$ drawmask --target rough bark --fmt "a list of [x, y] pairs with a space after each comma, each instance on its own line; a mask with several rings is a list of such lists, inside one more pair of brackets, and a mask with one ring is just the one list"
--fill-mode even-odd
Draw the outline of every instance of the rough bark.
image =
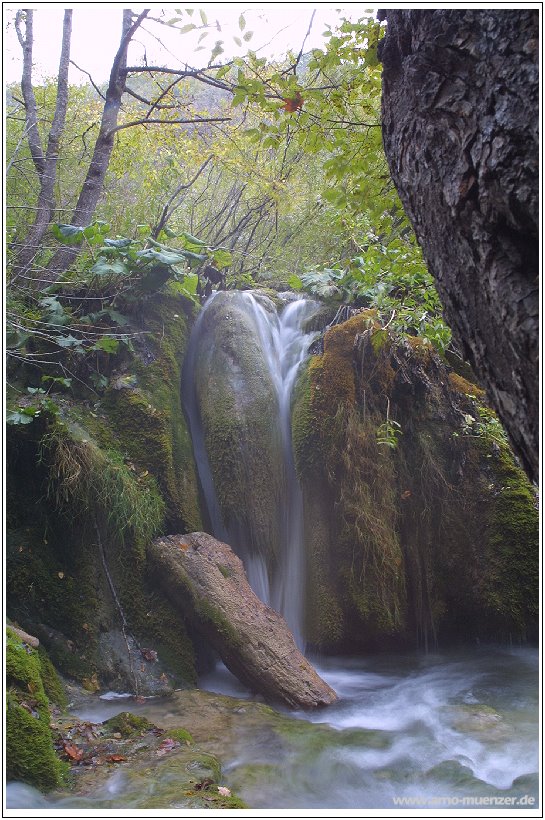
[[242, 563], [235, 555], [229, 546], [204, 533], [193, 533], [188, 535], [174, 535], [155, 540], [148, 549], [148, 555], [171, 601], [195, 621], [198, 628], [219, 653], [226, 666], [243, 682], [255, 691], [293, 707], [307, 708], [328, 705], [336, 700], [336, 694], [318, 675], [296, 646], [292, 635], [282, 617], [259, 600], [248, 584]]
[[390, 10], [380, 13], [387, 18], [387, 33], [380, 48], [383, 65], [383, 139], [391, 173], [421, 246], [445, 308], [445, 316], [470, 363], [486, 389], [531, 480], [538, 480], [538, 167], [538, 39], [539, 17], [538, 10]]

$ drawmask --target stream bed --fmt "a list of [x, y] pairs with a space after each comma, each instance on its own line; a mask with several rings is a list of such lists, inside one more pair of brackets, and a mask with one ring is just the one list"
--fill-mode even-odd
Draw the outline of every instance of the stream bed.
[[[169, 698], [151, 699], [141, 703], [121, 698], [106, 700], [90, 696], [70, 710], [81, 719], [98, 722], [126, 709], [143, 716], [162, 728], [186, 727], [200, 752], [214, 756], [220, 761], [222, 781], [253, 809], [382, 809], [402, 813], [408, 809], [538, 809], [538, 650], [483, 647], [431, 654], [404, 653], [361, 658], [313, 659], [318, 671], [340, 696], [337, 704], [308, 714], [273, 708], [254, 698], [221, 666], [201, 680], [201, 689], [179, 691]], [[31, 788], [14, 783], [8, 787], [7, 807], [76, 809], [183, 808], [174, 772], [175, 752], [170, 763], [137, 773], [126, 762], [85, 794], [43, 796]]]

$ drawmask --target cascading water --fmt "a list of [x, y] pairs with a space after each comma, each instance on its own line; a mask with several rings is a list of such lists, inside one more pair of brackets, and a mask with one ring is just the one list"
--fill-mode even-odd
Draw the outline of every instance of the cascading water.
[[[195, 372], [198, 347], [202, 342], [201, 331], [206, 312], [214, 302], [214, 295], [206, 304], [194, 327], [185, 364], [182, 390], [192, 438], [195, 458], [212, 534], [232, 546], [243, 560], [250, 584], [258, 596], [284, 616], [299, 647], [304, 645], [302, 624], [303, 616], [304, 581], [303, 506], [301, 489], [296, 474], [291, 439], [291, 395], [299, 369], [316, 334], [303, 332], [304, 323], [316, 311], [316, 302], [300, 299], [288, 302], [279, 315], [270, 299], [244, 292], [236, 295], [238, 305], [252, 321], [255, 328], [255, 344], [259, 345], [272, 387], [276, 406], [270, 408], [270, 428], [276, 431], [281, 457], [279, 464], [281, 475], [273, 477], [280, 487], [277, 497], [279, 540], [278, 555], [273, 567], [268, 566], [266, 556], [258, 549], [252, 549], [250, 532], [234, 523], [225, 523], [214, 483], [195, 387]], [[244, 442], [240, 442], [240, 459], [244, 460]]]

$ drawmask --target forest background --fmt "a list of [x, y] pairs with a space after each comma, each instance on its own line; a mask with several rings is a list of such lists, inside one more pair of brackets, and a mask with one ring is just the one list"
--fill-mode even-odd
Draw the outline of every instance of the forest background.
[[[35, 85], [31, 72], [34, 43], [45, 33], [33, 27], [32, 13], [18, 10], [9, 21], [24, 56], [22, 82], [8, 85], [6, 105], [7, 352], [10, 360], [42, 369], [42, 384], [29, 387], [31, 391], [8, 416], [9, 423], [29, 423], [38, 411], [56, 412], [50, 392], [71, 390], [74, 378], [99, 393], [106, 385], [99, 359], [132, 344], [124, 329], [124, 308], [166, 284], [196, 301], [216, 283], [229, 288], [264, 286], [302, 290], [340, 304], [375, 308], [391, 330], [419, 335], [441, 352], [456, 355], [432, 280], [391, 181], [382, 147], [380, 120], [381, 69], [376, 50], [383, 31], [370, 9], [354, 21], [341, 16], [336, 25], [325, 23], [321, 48], [308, 48], [305, 34], [298, 50], [273, 61], [250, 49], [254, 35], [243, 12], [236, 18], [237, 33], [225, 39], [219, 22], [203, 9], [161, 9], [135, 14], [125, 12], [122, 35], [108, 82], [69, 83], [70, 61], [79, 66], [79, 54], [71, 52], [66, 15], [58, 75]], [[144, 28], [180, 38], [176, 60], [168, 53], [152, 67], [145, 51], [135, 66], [127, 65], [127, 47]], [[201, 69], [181, 63], [188, 36], [197, 39]], [[311, 5], [305, 5], [308, 35], [316, 23]], [[225, 59], [233, 44], [246, 55]], [[82, 203], [93, 186], [94, 201]]]

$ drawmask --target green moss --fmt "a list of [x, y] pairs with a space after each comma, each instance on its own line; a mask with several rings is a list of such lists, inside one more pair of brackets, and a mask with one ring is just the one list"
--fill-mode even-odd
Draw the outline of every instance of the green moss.
[[490, 550], [489, 582], [486, 586], [485, 600], [497, 619], [504, 636], [526, 637], [528, 630], [536, 621], [538, 613], [539, 563], [539, 520], [535, 494], [524, 472], [515, 465], [508, 447], [502, 447], [495, 466], [497, 470], [488, 526], [488, 535]]
[[44, 688], [45, 693], [49, 700], [61, 708], [66, 708], [68, 701], [64, 687], [55, 669], [44, 648], [41, 645], [38, 649], [38, 655], [40, 663], [40, 674]]
[[451, 372], [448, 376], [450, 385], [457, 391], [465, 395], [474, 396], [478, 398], [483, 398], [485, 395], [485, 391], [472, 382], [469, 381], [459, 374], [455, 372]]
[[124, 738], [128, 738], [140, 735], [154, 728], [154, 725], [148, 721], [145, 717], [135, 715], [126, 711], [120, 713], [104, 722], [104, 726], [110, 734], [119, 733]]
[[19, 780], [29, 784], [43, 791], [48, 791], [61, 784], [68, 767], [56, 757], [49, 725], [50, 720], [48, 699], [45, 693], [41, 675], [42, 666], [40, 657], [36, 651], [22, 643], [8, 627], [7, 633], [6, 656], [7, 711], [6, 720], [6, 772], [7, 780]]
[[168, 736], [174, 740], [176, 740], [182, 744], [189, 745], [193, 745], [194, 741], [192, 736], [186, 729], [181, 728], [173, 730], [169, 728], [168, 732]]

